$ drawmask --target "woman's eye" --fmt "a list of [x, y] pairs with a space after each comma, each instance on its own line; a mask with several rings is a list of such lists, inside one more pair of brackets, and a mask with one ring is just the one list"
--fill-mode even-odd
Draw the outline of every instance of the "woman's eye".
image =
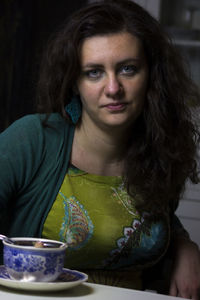
[[94, 79], [98, 79], [101, 75], [102, 74], [101, 70], [95, 69], [94, 70], [90, 70], [86, 71], [86, 76], [89, 78]]
[[127, 75], [132, 75], [136, 73], [137, 69], [134, 65], [126, 65], [122, 67], [121, 66], [120, 73]]

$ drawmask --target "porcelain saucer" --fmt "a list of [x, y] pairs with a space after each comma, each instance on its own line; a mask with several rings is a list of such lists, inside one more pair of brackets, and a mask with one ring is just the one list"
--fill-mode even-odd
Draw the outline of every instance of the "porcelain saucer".
[[9, 276], [4, 265], [0, 265], [0, 285], [5, 286], [11, 288], [23, 290], [38, 291], [56, 291], [68, 289], [78, 285], [86, 281], [88, 278], [87, 274], [74, 270], [66, 269], [64, 268], [62, 273], [55, 281], [51, 282], [28, 282], [22, 281], [12, 280]]

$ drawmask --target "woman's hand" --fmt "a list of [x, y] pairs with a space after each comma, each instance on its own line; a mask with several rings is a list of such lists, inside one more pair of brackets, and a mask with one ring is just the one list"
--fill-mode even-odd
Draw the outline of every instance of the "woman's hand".
[[200, 252], [197, 245], [193, 242], [185, 239], [181, 239], [177, 241], [174, 260], [174, 264], [172, 272], [170, 287], [169, 294], [172, 296], [176, 296], [191, 299], [200, 300]]

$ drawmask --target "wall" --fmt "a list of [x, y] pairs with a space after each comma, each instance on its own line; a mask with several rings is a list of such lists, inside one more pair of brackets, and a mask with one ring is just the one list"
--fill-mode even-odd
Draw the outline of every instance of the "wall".
[[50, 35], [71, 13], [85, 4], [87, 0], [75, 0], [71, 1], [61, 0], [58, 1], [54, 0], [50, 1], [46, 0], [0, 0], [0, 63], [1, 67], [0, 72], [0, 132], [8, 126], [15, 120], [24, 115], [35, 111], [35, 91], [39, 66], [42, 51], [45, 46]]

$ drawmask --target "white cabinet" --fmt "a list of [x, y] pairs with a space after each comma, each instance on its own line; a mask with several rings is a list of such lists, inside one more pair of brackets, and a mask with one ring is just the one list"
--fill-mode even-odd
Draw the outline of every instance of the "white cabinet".
[[193, 79], [200, 88], [200, 0], [167, 0], [169, 1], [161, 0], [133, 0], [142, 6], [146, 9], [158, 20], [164, 28], [170, 35], [173, 39], [174, 44], [176, 45], [182, 54], [189, 63], [190, 67], [191, 75]]
[[143, 7], [150, 12], [151, 15], [155, 17], [155, 18], [159, 20], [160, 16], [161, 2], [161, 0], [134, 0], [135, 3], [137, 3]]

